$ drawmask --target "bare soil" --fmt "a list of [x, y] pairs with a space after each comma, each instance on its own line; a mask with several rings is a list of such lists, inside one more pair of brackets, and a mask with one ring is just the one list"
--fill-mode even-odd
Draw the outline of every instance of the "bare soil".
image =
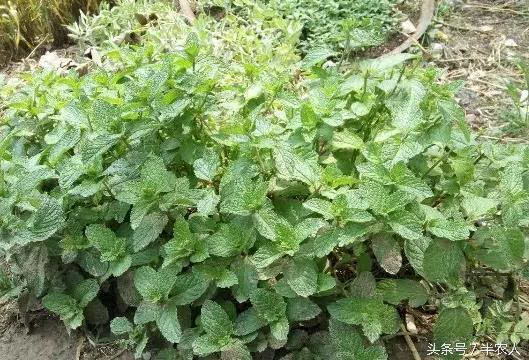
[[518, 60], [529, 61], [529, 0], [441, 0], [439, 10], [444, 5], [451, 4], [441, 23], [436, 22], [429, 41], [442, 44], [441, 54], [433, 63], [446, 71], [445, 80], [465, 80], [465, 88], [460, 94], [460, 103], [466, 110], [468, 120], [474, 129], [486, 136], [498, 136], [507, 141], [511, 140], [505, 133], [507, 125], [501, 117], [513, 104], [506, 91], [507, 83], [514, 83], [522, 87], [523, 76], [515, 64]]

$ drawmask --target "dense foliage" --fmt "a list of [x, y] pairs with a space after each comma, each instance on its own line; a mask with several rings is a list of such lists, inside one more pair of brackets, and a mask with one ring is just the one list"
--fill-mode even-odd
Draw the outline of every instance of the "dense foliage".
[[394, 32], [398, 23], [394, 8], [397, 0], [365, 0], [359, 1], [337, 0], [328, 1], [310, 0], [268, 0], [268, 4], [286, 18], [300, 22], [304, 25], [301, 46], [305, 51], [316, 46], [327, 45], [336, 49], [353, 48], [363, 48], [381, 45], [387, 39], [388, 35]]
[[[163, 349], [158, 359], [249, 359], [267, 351], [280, 359], [387, 359], [382, 337], [399, 331], [402, 314], [412, 308], [435, 309], [438, 313], [433, 330], [435, 344], [469, 343], [483, 333], [514, 344], [529, 337], [529, 320], [520, 305], [518, 279], [526, 274], [526, 229], [529, 224], [529, 147], [480, 141], [468, 128], [461, 108], [453, 101], [461, 83], [440, 84], [436, 69], [421, 69], [411, 55], [397, 55], [343, 66], [321, 66], [336, 53], [316, 47], [300, 63], [292, 51], [296, 32], [272, 31], [270, 18], [257, 17], [246, 37], [231, 28], [239, 19], [234, 14], [215, 24], [202, 19], [175, 42], [174, 51], [162, 55], [151, 42], [138, 47], [114, 48], [105, 55], [113, 65], [84, 76], [37, 73], [26, 75], [22, 87], [3, 86], [0, 131], [0, 246], [15, 273], [20, 274], [27, 296], [58, 315], [71, 330], [86, 324], [106, 326], [140, 357], [148, 345]], [[276, 48], [269, 40], [276, 35], [292, 40]], [[11, 279], [0, 279], [0, 288], [9, 289]], [[490, 293], [504, 302], [490, 300]], [[157, 32], [145, 33], [152, 40]], [[225, 26], [233, 31], [215, 31]]]

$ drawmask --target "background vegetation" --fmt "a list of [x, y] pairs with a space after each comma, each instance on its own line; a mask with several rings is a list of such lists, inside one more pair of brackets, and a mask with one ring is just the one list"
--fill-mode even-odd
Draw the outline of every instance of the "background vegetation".
[[0, 64], [4, 64], [14, 58], [27, 54], [42, 41], [52, 42], [57, 47], [67, 42], [67, 31], [64, 26], [76, 21], [81, 11], [88, 13], [97, 11], [99, 4], [102, 0], [0, 0]]

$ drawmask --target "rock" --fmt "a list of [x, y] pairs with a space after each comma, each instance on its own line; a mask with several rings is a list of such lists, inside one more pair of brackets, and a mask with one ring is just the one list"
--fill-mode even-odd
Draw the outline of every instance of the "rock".
[[51, 52], [47, 51], [46, 54], [42, 55], [39, 60], [38, 65], [44, 69], [50, 71], [56, 71], [61, 74], [66, 73], [69, 69], [78, 67], [78, 65], [76, 62], [69, 58], [60, 57], [56, 52]]
[[432, 43], [430, 47], [431, 47], [431, 51], [430, 52], [433, 58], [438, 59], [442, 58], [444, 54], [444, 51], [445, 47], [443, 44], [439, 43]]
[[479, 27], [479, 30], [483, 32], [488, 32], [493, 30], [494, 28], [493, 26], [489, 25], [483, 25]]
[[414, 321], [414, 317], [410, 314], [406, 314], [405, 316], [406, 326], [407, 330], [411, 333], [414, 334], [418, 334], [418, 331]]
[[416, 28], [414, 24], [408, 19], [407, 19], [401, 23], [401, 27], [402, 31], [406, 34], [410, 34], [415, 33], [417, 29]]
[[512, 39], [506, 39], [503, 43], [504, 46], [509, 47], [518, 47], [518, 44]]
[[529, 95], [529, 91], [527, 90], [522, 90], [520, 96], [520, 104], [525, 104], [526, 106]]

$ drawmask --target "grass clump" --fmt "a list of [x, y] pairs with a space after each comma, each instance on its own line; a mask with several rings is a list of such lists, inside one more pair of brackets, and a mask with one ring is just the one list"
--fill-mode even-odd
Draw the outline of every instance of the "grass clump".
[[87, 13], [97, 11], [100, 0], [0, 0], [0, 64], [4, 64], [12, 59], [27, 54], [42, 41], [52, 42], [57, 46], [64, 44], [67, 39], [67, 31], [64, 26], [77, 20], [80, 11]]

